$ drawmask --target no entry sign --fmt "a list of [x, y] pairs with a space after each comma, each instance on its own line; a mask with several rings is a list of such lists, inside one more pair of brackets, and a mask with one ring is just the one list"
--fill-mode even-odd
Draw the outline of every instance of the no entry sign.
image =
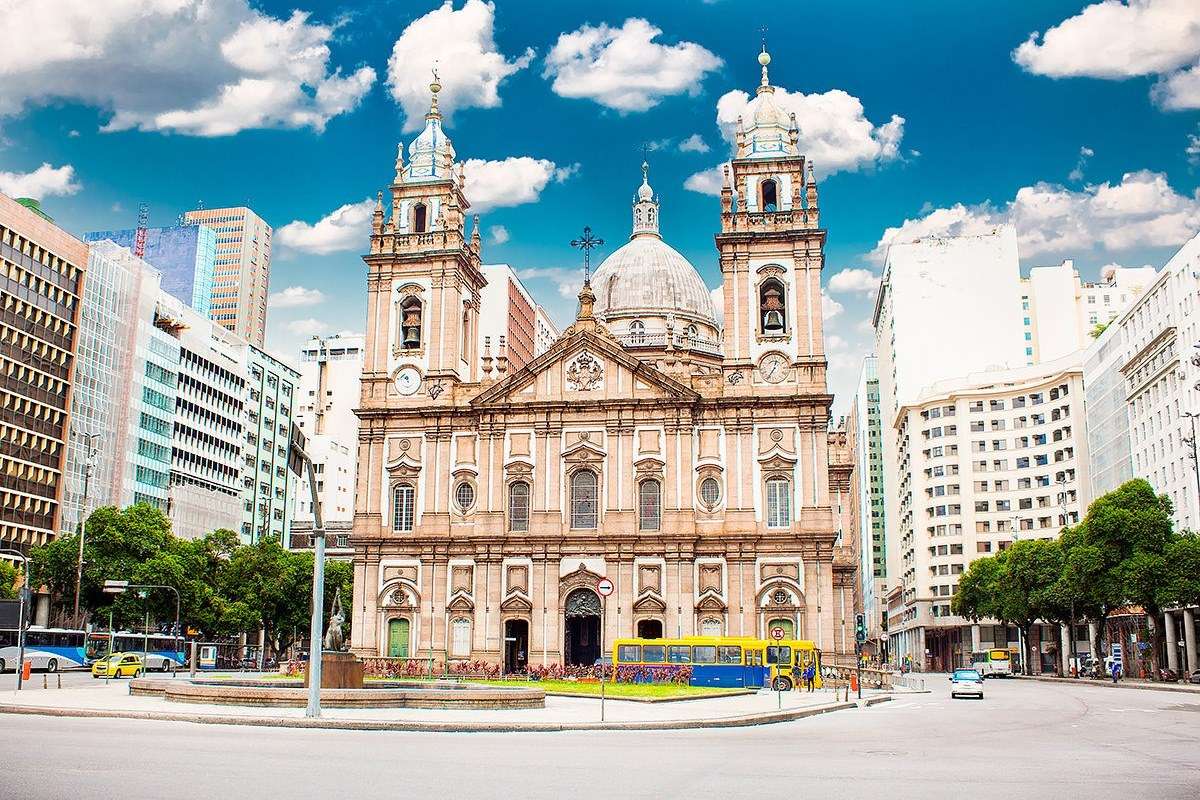
[[772, 628], [770, 633], [773, 640], [783, 640], [785, 632], [782, 627], [777, 626]]
[[597, 590], [601, 596], [606, 597], [612, 594], [614, 590], [614, 584], [610, 579], [602, 578], [597, 585]]

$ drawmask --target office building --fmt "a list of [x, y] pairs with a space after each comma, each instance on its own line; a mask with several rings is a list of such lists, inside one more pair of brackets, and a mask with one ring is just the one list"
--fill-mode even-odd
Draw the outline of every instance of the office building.
[[560, 335], [559, 329], [543, 306], [537, 305], [535, 309], [535, 328], [534, 357], [539, 356], [550, 348]]
[[183, 217], [185, 225], [201, 225], [215, 230], [216, 238], [215, 268], [213, 282], [211, 316], [218, 323], [255, 347], [263, 347], [266, 327], [267, 301], [270, 273], [272, 228], [248, 207], [189, 210]]
[[0, 547], [24, 550], [51, 541], [63, 524], [61, 505], [69, 424], [71, 391], [84, 277], [88, 259], [88, 246], [56, 226], [48, 217], [0, 193], [0, 419]]
[[[889, 522], [888, 573], [901, 591], [899, 616], [888, 625], [892, 659], [909, 661], [920, 670], [947, 671], [969, 662], [971, 653], [993, 646], [1008, 648], [1010, 638], [994, 636], [996, 626], [973, 624], [950, 611], [959, 576], [974, 559], [1002, 551], [1019, 538], [1056, 538], [1063, 526], [1076, 523], [1081, 515], [1081, 488], [1088, 485], [1081, 353], [1055, 361], [1011, 370], [987, 371], [934, 383], [922, 390], [913, 402], [902, 405], [892, 422], [902, 467], [897, 471], [898, 516], [894, 525]], [[1055, 653], [1061, 652], [1057, 625], [1035, 633], [1034, 651], [1043, 654], [1033, 671], [1056, 670]]]
[[860, 560], [859, 569], [863, 610], [867, 617], [868, 641], [874, 643], [874, 654], [882, 656], [886, 645], [886, 610], [884, 600], [886, 594], [887, 566], [884, 508], [885, 496], [877, 358], [868, 355], [864, 361], [847, 422], [847, 429], [852, 435], [855, 467], [852, 476], [852, 488], [856, 495], [856, 521], [860, 543]]
[[488, 283], [481, 290], [482, 312], [479, 317], [478, 334], [479, 352], [484, 353], [489, 343], [492, 356], [498, 356], [500, 344], [504, 341], [508, 370], [517, 370], [533, 359], [536, 349], [537, 326], [536, 317], [537, 305], [510, 266], [506, 264], [493, 264], [480, 267]]
[[1120, 322], [1109, 325], [1083, 354], [1084, 389], [1089, 466], [1089, 485], [1081, 488], [1085, 496], [1083, 504], [1085, 508], [1095, 499], [1135, 477], [1133, 471], [1126, 382], [1121, 370], [1125, 362], [1124, 329]]
[[[358, 445], [358, 419], [354, 412], [360, 401], [359, 390], [364, 354], [364, 340], [362, 336], [337, 335], [325, 338], [315, 337], [301, 349], [300, 362], [299, 396], [296, 408], [296, 421], [306, 440], [306, 450], [313, 462], [324, 520], [328, 526], [352, 521]], [[295, 519], [307, 524], [313, 520], [313, 501], [306, 476], [297, 485]], [[305, 548], [310, 546], [311, 525], [291, 537], [293, 548]], [[348, 537], [348, 528], [342, 533]]]
[[1097, 331], [1117, 318], [1156, 278], [1156, 271], [1152, 267], [1124, 268], [1113, 265], [1104, 267], [1100, 282], [1083, 282], [1069, 259], [1056, 266], [1032, 267], [1028, 277], [1021, 280], [1024, 348], [1027, 363], [1053, 360], [1090, 346]]
[[250, 345], [245, 347], [247, 392], [245, 425], [246, 437], [244, 458], [242, 539], [250, 544], [267, 535], [287, 544], [298, 478], [289, 470], [291, 440], [290, 435], [300, 375], [295, 369], [256, 347]]
[[[160, 272], [162, 289], [206, 317], [210, 313], [216, 253], [216, 235], [214, 231], [201, 225], [147, 228], [143, 259]], [[137, 235], [137, 229], [116, 230], [89, 232], [83, 237], [90, 242], [108, 240], [134, 252]]]

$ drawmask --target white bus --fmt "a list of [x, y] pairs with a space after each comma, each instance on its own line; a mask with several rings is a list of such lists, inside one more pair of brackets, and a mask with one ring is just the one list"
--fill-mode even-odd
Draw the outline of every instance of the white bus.
[[[25, 660], [31, 663], [32, 669], [52, 672], [85, 666], [85, 632], [81, 630], [60, 628], [46, 628], [34, 626], [25, 630]], [[0, 673], [19, 668], [18, 630], [13, 628], [0, 629]]]
[[972, 653], [972, 668], [985, 678], [990, 677], [1012, 677], [1013, 672], [1011, 655], [1007, 649], [999, 648], [993, 648], [986, 651]]

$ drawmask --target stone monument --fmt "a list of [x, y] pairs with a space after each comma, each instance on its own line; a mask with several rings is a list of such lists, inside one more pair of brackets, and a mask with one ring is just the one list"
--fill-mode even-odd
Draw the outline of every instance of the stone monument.
[[[345, 641], [343, 629], [345, 619], [339, 592], [335, 594], [330, 618], [321, 653], [322, 664], [321, 675], [321, 688], [346, 689], [363, 689], [364, 673], [362, 663], [356, 655], [344, 651]], [[309, 686], [309, 671], [305, 672], [305, 686]]]

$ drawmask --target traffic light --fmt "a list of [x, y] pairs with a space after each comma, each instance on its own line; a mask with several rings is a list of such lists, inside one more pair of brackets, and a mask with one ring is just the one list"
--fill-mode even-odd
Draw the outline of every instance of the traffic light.
[[867, 632], [865, 619], [865, 615], [861, 613], [856, 614], [855, 634], [856, 642], [860, 644], [865, 643], [867, 639]]

